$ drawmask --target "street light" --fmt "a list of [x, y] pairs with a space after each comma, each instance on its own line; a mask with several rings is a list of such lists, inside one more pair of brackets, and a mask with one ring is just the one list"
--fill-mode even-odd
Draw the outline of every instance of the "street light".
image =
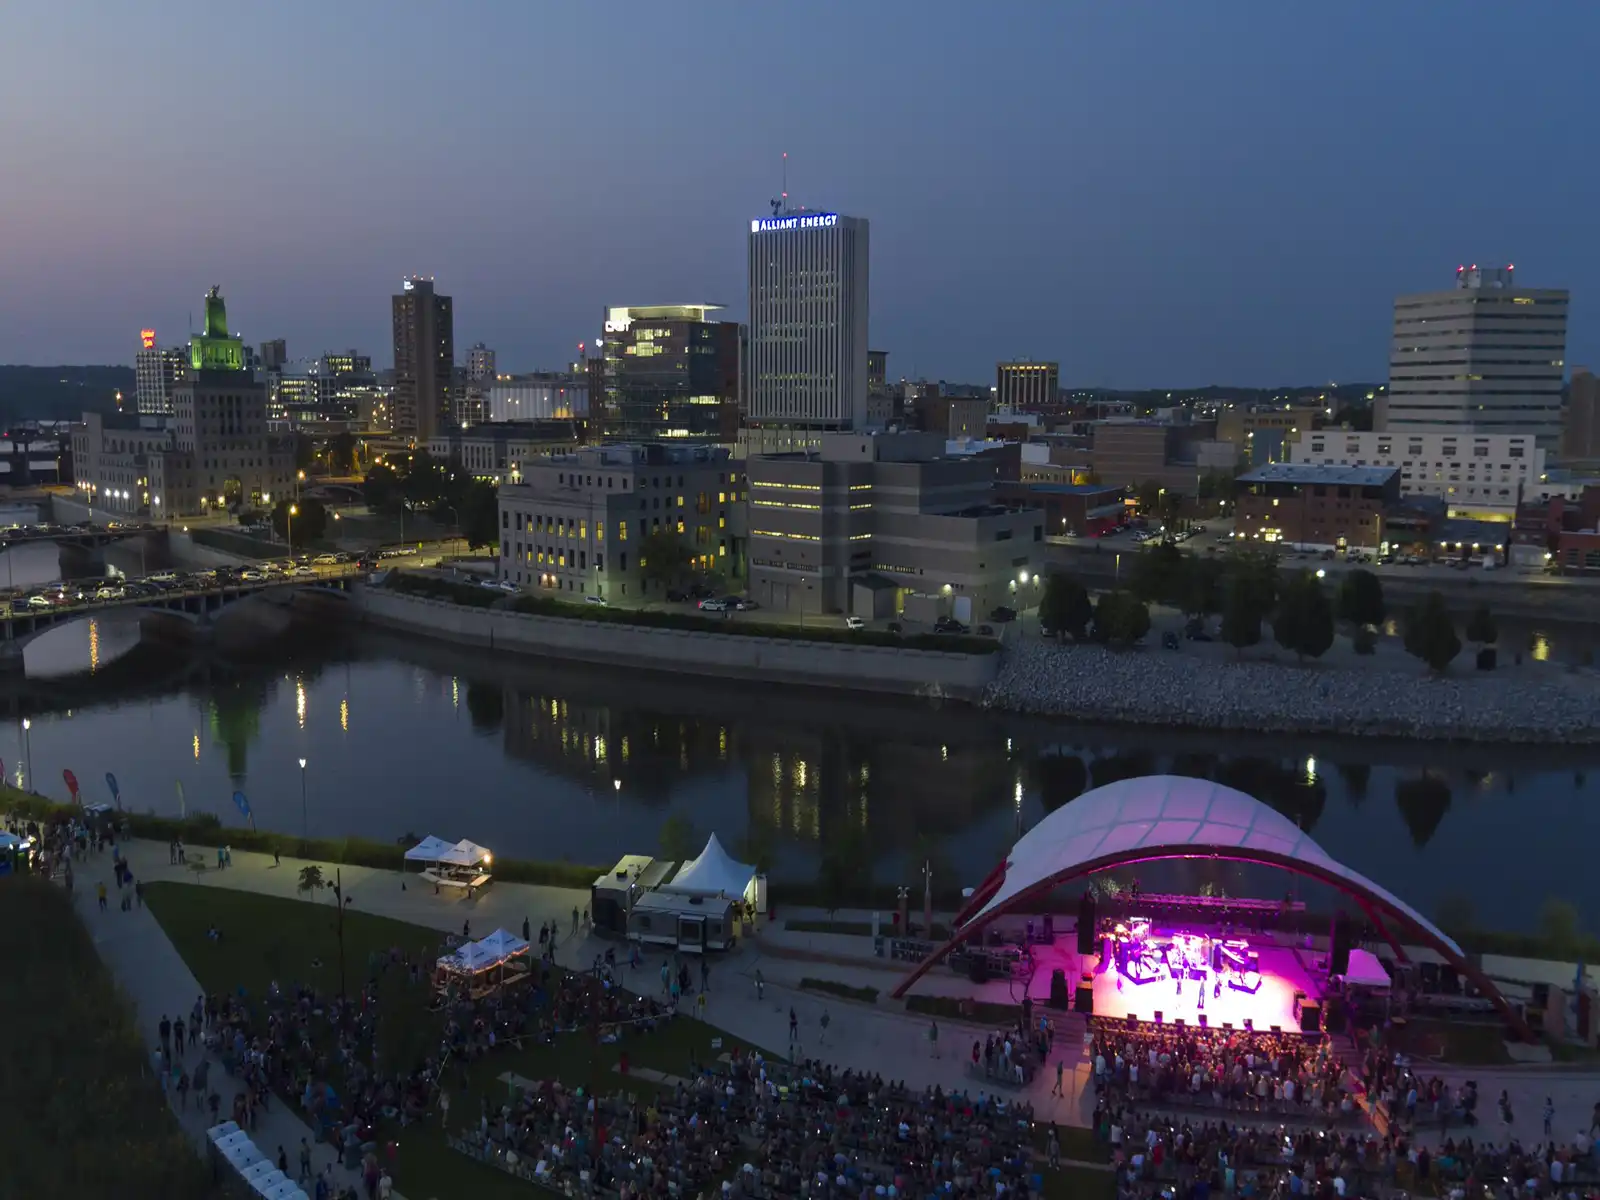
[[288, 508], [286, 514], [286, 528], [287, 540], [291, 553], [293, 549], [292, 532], [292, 520], [295, 515], [298, 515], [298, 506], [292, 503]]
[[302, 757], [298, 759], [300, 773], [302, 800], [303, 836], [308, 838], [308, 819], [306, 773], [307, 759]]
[[25, 767], [26, 785], [30, 791], [33, 778], [31, 762], [31, 718], [23, 717], [22, 726], [24, 734], [25, 750]]

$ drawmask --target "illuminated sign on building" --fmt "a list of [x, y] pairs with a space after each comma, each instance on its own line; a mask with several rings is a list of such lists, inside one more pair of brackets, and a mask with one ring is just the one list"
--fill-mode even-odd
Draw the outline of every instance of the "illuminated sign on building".
[[628, 331], [633, 321], [629, 316], [605, 320], [604, 325], [604, 333], [622, 333]]
[[156, 337], [156, 331], [152, 329], [141, 329], [140, 334], [142, 348], [149, 349], [155, 347]]
[[751, 221], [751, 233], [799, 229], [834, 227], [839, 223], [839, 214], [809, 214], [775, 218], [757, 219]]

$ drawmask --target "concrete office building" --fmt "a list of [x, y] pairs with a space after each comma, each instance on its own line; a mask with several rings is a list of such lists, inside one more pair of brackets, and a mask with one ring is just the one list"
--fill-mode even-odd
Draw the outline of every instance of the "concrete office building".
[[1055, 362], [1002, 362], [997, 365], [997, 380], [995, 399], [997, 406], [1017, 411], [1031, 411], [1059, 402], [1059, 364]]
[[1219, 410], [1216, 416], [1216, 438], [1237, 446], [1239, 462], [1250, 465], [1288, 460], [1290, 443], [1301, 433], [1312, 430], [1327, 415], [1322, 404], [1308, 404], [1228, 406]]
[[205, 300], [205, 332], [192, 338], [185, 376], [174, 393], [172, 417], [152, 420], [142, 429], [87, 413], [72, 435], [76, 485], [94, 508], [157, 518], [185, 516], [219, 508], [265, 508], [288, 491], [294, 471], [292, 450], [268, 432], [266, 386], [246, 370], [243, 343], [228, 333], [225, 303], [215, 287]]
[[867, 423], [868, 392], [869, 222], [833, 213], [783, 212], [770, 218], [752, 220], [749, 233], [750, 393], [747, 417], [749, 424], [812, 433], [863, 428]]
[[674, 532], [687, 551], [694, 571], [731, 577], [742, 574], [743, 465], [732, 458], [725, 447], [657, 444], [593, 446], [522, 463], [522, 484], [502, 486], [499, 492], [501, 528], [500, 577], [521, 586], [562, 593], [571, 598], [590, 596], [620, 600], [660, 595], [665, 588], [642, 578], [639, 560], [640, 545], [652, 532]]
[[1569, 294], [1566, 290], [1516, 288], [1512, 267], [1482, 268], [1460, 267], [1452, 290], [1402, 296], [1395, 301], [1389, 386], [1375, 406], [1374, 428], [1380, 431], [1532, 434], [1546, 450], [1558, 449], [1562, 422], [1561, 401]]
[[602, 345], [604, 391], [592, 399], [591, 428], [596, 438], [607, 441], [642, 442], [668, 439], [731, 444], [736, 440], [739, 426], [745, 340], [741, 324], [710, 318], [722, 306], [705, 304], [611, 307], [605, 317]]
[[942, 438], [933, 433], [824, 433], [818, 452], [748, 459], [750, 594], [767, 607], [790, 612], [886, 616], [903, 610], [915, 596], [966, 619], [985, 619], [994, 606], [1037, 603], [1036, 559], [1043, 536], [1043, 514], [1036, 509], [1014, 509], [995, 502], [996, 461], [980, 456], [946, 457]]
[[464, 369], [465, 378], [472, 382], [492, 381], [496, 376], [496, 352], [480, 341], [469, 348]]
[[154, 330], [143, 330], [142, 345], [136, 357], [136, 409], [140, 415], [157, 416], [170, 415], [173, 411], [173, 398], [188, 369], [187, 351], [180, 347], [162, 348], [154, 345]]
[[402, 293], [392, 296], [395, 383], [391, 403], [393, 432], [414, 437], [418, 444], [425, 444], [453, 418], [452, 388], [454, 369], [453, 306], [451, 297], [436, 294], [433, 280], [414, 276], [404, 281]]
[[911, 422], [917, 430], [937, 434], [947, 439], [984, 439], [987, 432], [989, 412], [989, 401], [983, 398], [951, 396], [936, 394], [919, 397], [913, 401], [910, 414]]
[[1215, 423], [1206, 421], [1176, 423], [1137, 419], [1127, 420], [1116, 419], [1092, 422], [1089, 455], [1091, 467], [1099, 482], [1112, 486], [1136, 488], [1149, 484], [1190, 497], [1197, 496], [1203, 477], [1209, 473], [1232, 473], [1238, 465], [1238, 447], [1215, 438]]
[[1386, 432], [1329, 429], [1300, 433], [1289, 446], [1291, 462], [1298, 464], [1399, 468], [1402, 493], [1444, 498], [1450, 517], [1488, 516], [1508, 520], [1522, 500], [1532, 495], [1546, 472], [1546, 454], [1533, 434], [1481, 434], [1469, 432]]
[[465, 429], [452, 429], [438, 435], [428, 443], [429, 454], [442, 461], [457, 461], [477, 478], [500, 485], [523, 483], [523, 466], [550, 454], [574, 449], [577, 444], [575, 429], [569, 420], [485, 423]]
[[1575, 367], [1572, 372], [1567, 405], [1564, 416], [1560, 454], [1563, 461], [1590, 462], [1600, 459], [1600, 392], [1595, 375], [1586, 367]]
[[288, 361], [286, 340], [281, 338], [266, 341], [261, 343], [259, 349], [260, 367], [265, 370], [271, 370], [283, 367]]

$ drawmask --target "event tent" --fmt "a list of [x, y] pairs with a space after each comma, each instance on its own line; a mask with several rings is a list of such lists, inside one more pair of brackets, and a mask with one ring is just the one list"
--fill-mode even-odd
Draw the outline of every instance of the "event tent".
[[438, 965], [450, 970], [471, 973], [487, 969], [500, 961], [498, 957], [478, 942], [468, 942], [456, 948], [454, 952], [439, 959]]
[[1390, 976], [1380, 960], [1372, 952], [1354, 946], [1350, 951], [1349, 966], [1344, 976], [1345, 982], [1350, 985], [1377, 990], [1388, 990], [1391, 986]]
[[464, 839], [454, 845], [447, 848], [439, 855], [437, 861], [454, 866], [473, 868], [490, 861], [492, 856], [488, 850], [468, 840]]
[[406, 861], [432, 863], [444, 861], [443, 856], [455, 848], [452, 844], [430, 834], [416, 846], [406, 852], [404, 856]]
[[529, 943], [501, 927], [475, 944], [497, 959], [505, 959], [528, 950]]
[[713, 832], [700, 855], [684, 864], [673, 878], [663, 889], [671, 892], [706, 895], [720, 895], [736, 899], [754, 899], [756, 871], [753, 866], [737, 862], [725, 850]]

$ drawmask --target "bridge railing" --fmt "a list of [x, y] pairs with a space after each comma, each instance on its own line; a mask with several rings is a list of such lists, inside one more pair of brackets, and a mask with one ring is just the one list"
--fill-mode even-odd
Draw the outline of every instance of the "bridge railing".
[[0, 621], [54, 616], [104, 610], [121, 607], [142, 607], [161, 606], [186, 599], [289, 586], [303, 586], [325, 581], [351, 578], [366, 574], [365, 569], [355, 564], [313, 565], [314, 576], [297, 575], [273, 576], [257, 580], [236, 580], [202, 587], [186, 585], [147, 596], [124, 596], [113, 599], [98, 600], [91, 598], [39, 608], [16, 604], [12, 597], [0, 601]]

